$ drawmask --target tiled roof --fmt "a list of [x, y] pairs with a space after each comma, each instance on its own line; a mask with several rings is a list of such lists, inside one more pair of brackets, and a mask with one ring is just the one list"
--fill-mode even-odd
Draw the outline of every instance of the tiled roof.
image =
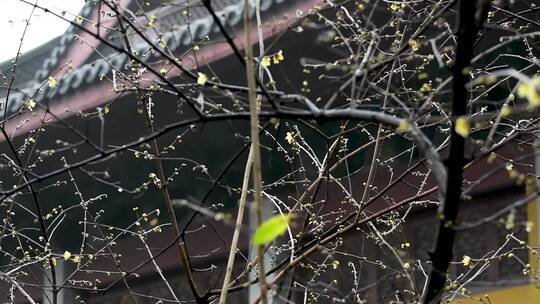
[[[41, 102], [45, 100], [65, 94], [82, 86], [90, 84], [103, 77], [111, 74], [113, 69], [122, 69], [128, 61], [128, 55], [116, 53], [83, 65], [77, 69], [58, 80], [58, 84], [54, 89], [42, 85], [42, 81], [49, 75], [46, 69], [53, 64], [54, 60], [58, 60], [59, 56], [66, 48], [56, 47], [50, 57], [44, 63], [44, 69], [37, 72], [37, 78], [20, 92], [13, 93], [10, 97], [8, 113], [12, 113], [18, 110], [27, 98], [41, 87], [34, 99]], [[175, 29], [165, 33], [163, 37], [169, 49], [174, 50], [191, 45], [192, 40], [197, 41], [204, 39], [209, 33], [220, 33], [212, 17], [202, 7], [190, 8], [192, 18], [189, 28], [185, 21], [182, 8], [179, 6], [174, 9], [156, 13], [158, 21], [163, 14], [164, 19], [160, 26]], [[223, 0], [221, 1], [214, 1], [218, 16], [230, 27], [240, 24], [242, 20], [243, 0]], [[150, 52], [151, 46], [142, 40], [136, 41], [134, 49], [138, 54], [148, 53], [152, 54], [142, 58], [147, 61], [159, 57], [159, 52]], [[288, 3], [300, 0], [261, 0], [261, 11], [266, 11], [283, 3]]]
[[[49, 57], [53, 48], [58, 44], [60, 39], [63, 36], [57, 36], [47, 42], [20, 55], [18, 60], [18, 64], [16, 72], [16, 76], [14, 82], [14, 87], [19, 87], [23, 84], [25, 84], [33, 80], [36, 72], [36, 68], [41, 67], [44, 60]], [[13, 66], [14, 59], [10, 59], [1, 63], [0, 64], [0, 71], [8, 77], [10, 77]]]
[[[64, 34], [58, 38], [58, 44], [50, 51], [50, 55], [43, 62], [41, 68], [36, 71], [34, 75], [34, 81], [39, 82], [47, 78], [51, 73], [51, 69], [57, 66], [59, 60], [61, 60], [62, 56], [65, 52], [73, 39], [73, 35], [77, 32], [77, 28], [73, 25], [70, 25]], [[87, 18], [92, 11], [93, 7], [93, 1], [88, 1], [84, 5], [79, 14], [83, 18]]]

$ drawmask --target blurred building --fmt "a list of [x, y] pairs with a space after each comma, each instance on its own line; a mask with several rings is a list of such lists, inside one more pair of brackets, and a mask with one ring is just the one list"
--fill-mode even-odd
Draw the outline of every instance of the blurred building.
[[[41, 135], [42, 141], [50, 143], [56, 141], [74, 142], [76, 138], [72, 130], [58, 121], [64, 119], [103, 147], [136, 140], [147, 131], [136, 106], [134, 91], [116, 70], [123, 70], [130, 62], [129, 56], [106, 45], [72, 24], [65, 34], [21, 56], [18, 61], [15, 81], [8, 100], [6, 130], [18, 142], [45, 122], [47, 131]], [[492, 252], [508, 240], [508, 233], [531, 246], [538, 246], [540, 229], [537, 224], [540, 210], [537, 202], [509, 207], [510, 203], [519, 201], [524, 194], [536, 191], [536, 182], [517, 181], [509, 176], [504, 164], [495, 165], [480, 161], [467, 174], [467, 179], [480, 183], [469, 193], [471, 201], [463, 204], [460, 222], [468, 223], [458, 235], [453, 272], [464, 270], [459, 262], [464, 254], [478, 259], [500, 254], [500, 258], [491, 259], [486, 270], [468, 286], [464, 297], [456, 296], [456, 302], [469, 303], [505, 303], [535, 303], [540, 301], [539, 280], [538, 256], [530, 255], [525, 247], [510, 251]], [[122, 0], [119, 7], [129, 7], [135, 14], [132, 21], [143, 26], [151, 21], [156, 25], [144, 31], [151, 43], [166, 45], [171, 55], [185, 58], [182, 63], [186, 69], [225, 76], [230, 84], [244, 84], [243, 68], [220, 33], [212, 17], [198, 1], [186, 0], [170, 1], [169, 5], [145, 8], [146, 14], [140, 14], [136, 1]], [[316, 0], [261, 0], [263, 15], [263, 32], [272, 52], [283, 51], [286, 55], [285, 73], [276, 73], [276, 81], [297, 92], [306, 78], [301, 66], [310, 58], [332, 58], [337, 55], [313, 42], [326, 39], [324, 33], [296, 23], [298, 17], [323, 2]], [[407, 282], [382, 265], [395, 263], [383, 246], [361, 235], [349, 234], [345, 239], [344, 247], [365, 257], [372, 263], [359, 271], [359, 283], [337, 271], [320, 279], [326, 282], [336, 281], [349, 288], [360, 288], [368, 303], [399, 303], [400, 296], [393, 292]], [[195, 275], [202, 287], [210, 289], [219, 288], [226, 255], [224, 240], [229, 241], [233, 232], [229, 226], [217, 224], [223, 241], [200, 220], [193, 227], [203, 227], [201, 231], [186, 236], [194, 268], [202, 270]], [[80, 271], [72, 278], [72, 265], [65, 266], [64, 279], [94, 281], [103, 288], [110, 287], [106, 292], [65, 288], [63, 304], [76, 293], [87, 303], [131, 303], [117, 266], [110, 260], [104, 259], [93, 264], [100, 273]], [[428, 260], [436, 229], [435, 207], [428, 202], [438, 200], [435, 192], [425, 202], [395, 213], [396, 220], [406, 212], [411, 214], [400, 237], [408, 240], [402, 249], [411, 264], [417, 259]], [[118, 251], [123, 254], [122, 270], [137, 269], [127, 280], [135, 293], [147, 295], [138, 303], [154, 303], [157, 298], [167, 298], [169, 292], [149, 265], [137, 268], [148, 254], [137, 239], [118, 240]], [[202, 145], [193, 139], [187, 140], [185, 152], [197, 159], [211, 159], [213, 164], [223, 164], [242, 146], [242, 142], [226, 142], [230, 132], [224, 123], [205, 127], [200, 133], [217, 138]], [[135, 32], [128, 31], [133, 50], [158, 70], [166, 68], [168, 77], [180, 84], [194, 82], [168, 62]], [[239, 47], [244, 45], [242, 26], [242, 1], [236, 0], [211, 1]], [[155, 259], [180, 295], [189, 298], [189, 291], [180, 271], [176, 252], [174, 247]], [[103, 13], [89, 1], [80, 13], [81, 25], [93, 33], [98, 33], [97, 23], [113, 28], [117, 22], [109, 9], [102, 7]], [[156, 128], [164, 128], [186, 114], [177, 108], [170, 95], [156, 93], [154, 100], [161, 104], [156, 108]], [[122, 178], [122, 183], [136, 185], [130, 180], [150, 167], [141, 163], [141, 167], [129, 165], [132, 155], [118, 155], [115, 163], [102, 166], [110, 175]], [[409, 185], [422, 184], [422, 178], [411, 174], [374, 204], [371, 211], [375, 212], [388, 205], [389, 197], [396, 200], [411, 197], [419, 190]], [[185, 198], [186, 193], [203, 195], [207, 181], [183, 180], [170, 188], [175, 198]], [[530, 147], [519, 147], [519, 141], [530, 141], [532, 138], [518, 138], [514, 144], [500, 148], [500, 154], [512, 160], [531, 153]], [[66, 152], [73, 163], [92, 154], [91, 145], [83, 142]], [[537, 174], [536, 159], [527, 156], [514, 165], [521, 175]], [[157, 252], [170, 245], [170, 233], [149, 236], [148, 243]], [[108, 194], [110, 202], [128, 210], [134, 207], [125, 203], [117, 188], [98, 189]], [[101, 29], [99, 35], [115, 46], [125, 48], [122, 34]], [[344, 212], [339, 205], [342, 197], [338, 189], [324, 189], [335, 194], [326, 208]], [[156, 207], [158, 192], [151, 192], [140, 199], [141, 205]], [[325, 303], [339, 302], [342, 298], [337, 289], [328, 288]], [[125, 221], [126, 213], [118, 208], [107, 213], [109, 220]], [[27, 284], [41, 284], [43, 271], [36, 267]], [[47, 111], [37, 107], [33, 112], [23, 111], [30, 98], [46, 107]], [[0, 71], [9, 80], [13, 64], [9, 61], [0, 64]], [[233, 292], [231, 300], [240, 303], [248, 298], [246, 292]], [[296, 285], [293, 301], [301, 302], [304, 296], [302, 285]], [[44, 172], [62, 165], [50, 160], [37, 170]], [[246, 231], [242, 237], [242, 252], [249, 253], [249, 235]], [[307, 273], [298, 272], [296, 279], [306, 285], [311, 284]], [[334, 91], [335, 83], [316, 88], [318, 94]], [[62, 192], [42, 193], [44, 201], [63, 196]], [[391, 177], [379, 174], [376, 184], [384, 187]], [[144, 83], [152, 83], [157, 76], [148, 73], [141, 75]], [[492, 176], [485, 181], [481, 179], [487, 168], [493, 168]], [[52, 75], [58, 82], [54, 89], [46, 84]], [[422, 272], [414, 272], [415, 282], [424, 282]], [[76, 239], [79, 231], [64, 228], [66, 233]], [[498, 214], [499, 210], [511, 210], [513, 225], [509, 225], [508, 212]], [[404, 172], [405, 164], [395, 164], [396, 174]], [[32, 296], [41, 297], [40, 288], [31, 288]], [[96, 183], [88, 180], [86, 191], [91, 192]], [[267, 174], [279, 176], [279, 165]], [[241, 168], [232, 168], [232, 175], [240, 176]], [[177, 136], [172, 132], [164, 137], [164, 142]], [[68, 248], [74, 244], [58, 242], [57, 246]], [[8, 90], [4, 85], [0, 91], [4, 100]], [[355, 263], [355, 258], [345, 258], [341, 263]], [[322, 263], [315, 254], [310, 263]], [[361, 175], [354, 182], [360, 184], [366, 179]], [[0, 293], [0, 300], [8, 301], [5, 294]], [[370, 158], [359, 156], [360, 164]], [[76, 173], [81, 180], [85, 180], [84, 174]], [[4, 258], [1, 266], [9, 265]], [[395, 150], [403, 148], [397, 142]]]

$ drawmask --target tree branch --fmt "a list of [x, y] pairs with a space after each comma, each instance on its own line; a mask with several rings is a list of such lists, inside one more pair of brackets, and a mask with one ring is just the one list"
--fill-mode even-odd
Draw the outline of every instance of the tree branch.
[[460, 4], [459, 19], [459, 26], [457, 34], [457, 44], [455, 64], [453, 68], [453, 96], [452, 107], [453, 113], [450, 143], [450, 154], [445, 164], [448, 170], [448, 179], [446, 183], [446, 194], [442, 196], [438, 213], [439, 225], [434, 251], [431, 255], [432, 265], [428, 278], [427, 287], [421, 303], [439, 303], [442, 296], [449, 264], [453, 257], [453, 247], [456, 235], [455, 224], [461, 199], [463, 167], [466, 161], [464, 156], [465, 138], [455, 132], [455, 122], [458, 117], [466, 115], [468, 98], [466, 86], [468, 79], [467, 70], [473, 57], [474, 43], [483, 20], [479, 22], [477, 18], [478, 1], [461, 0]]

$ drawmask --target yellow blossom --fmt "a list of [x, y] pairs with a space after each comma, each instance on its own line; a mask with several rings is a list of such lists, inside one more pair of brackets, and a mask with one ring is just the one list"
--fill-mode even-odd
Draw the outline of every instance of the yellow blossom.
[[493, 161], [495, 161], [497, 157], [497, 155], [493, 152], [491, 152], [488, 157], [487, 159], [487, 163], [493, 163]]
[[83, 18], [81, 16], [77, 16], [76, 19], [76, 23], [79, 25], [81, 25], [83, 21]]
[[430, 92], [432, 89], [431, 85], [428, 83], [423, 83], [423, 84], [420, 89], [421, 92]]
[[516, 170], [510, 170], [509, 169], [508, 174], [511, 179], [515, 179], [519, 178], [519, 172]]
[[418, 75], [418, 79], [420, 80], [427, 79], [429, 77], [428, 73], [421, 73], [419, 74]]
[[519, 97], [524, 98], [528, 100], [530, 106], [535, 107], [540, 106], [540, 76], [534, 76], [530, 82], [523, 82], [519, 84], [517, 90], [517, 94]]
[[411, 267], [410, 263], [409, 262], [405, 262], [403, 265], [403, 268], [406, 269], [410, 269]]
[[261, 65], [264, 67], [267, 67], [271, 65], [271, 61], [269, 57], [263, 57], [261, 61]]
[[509, 116], [512, 112], [511, 108], [507, 105], [503, 105], [502, 109], [501, 107], [500, 113], [501, 117], [505, 117]]
[[397, 3], [392, 3], [390, 6], [390, 10], [396, 12], [404, 8], [405, 8], [406, 4], [404, 3], [401, 4]]
[[400, 133], [405, 133], [409, 131], [410, 127], [410, 125], [408, 121], [404, 119], [400, 121], [399, 125], [396, 130]]
[[47, 82], [48, 80], [48, 84], [50, 88], [55, 88], [57, 85], [57, 81], [53, 76], [49, 76]]
[[384, 61], [386, 57], [385, 56], [383, 53], [379, 53], [373, 57], [372, 58], [373, 61], [376, 62], [380, 62]]
[[29, 99], [31, 100], [28, 100], [27, 105], [26, 103], [27, 108], [31, 111], [35, 108], [36, 104], [36, 103], [33, 99]]
[[485, 83], [488, 85], [491, 85], [497, 82], [497, 77], [494, 75], [487, 75], [485, 79]]
[[411, 39], [408, 42], [408, 44], [411, 48], [413, 51], [417, 51], [419, 49], [420, 45], [420, 44], [417, 40]]
[[154, 15], [152, 15], [148, 17], [148, 23], [146, 24], [148, 28], [149, 27], [153, 27], [156, 19], [156, 16]]
[[462, 261], [463, 266], [465, 266], [466, 267], [470, 265], [471, 261], [471, 257], [470, 257], [466, 255], [464, 255]]
[[72, 258], [73, 263], [78, 264], [82, 261], [81, 260], [80, 256], [76, 255]]
[[166, 41], [165, 40], [161, 38], [158, 43], [161, 48], [165, 48], [167, 45]]
[[527, 221], [526, 224], [526, 229], [525, 227], [526, 232], [531, 232], [534, 225], [534, 223], [530, 221]]
[[457, 134], [463, 137], [467, 137], [469, 135], [470, 131], [470, 124], [469, 120], [465, 117], [463, 116], [461, 116], [457, 118], [455, 122], [455, 130]]
[[69, 260], [70, 259], [72, 254], [68, 251], [66, 250], [63, 255], [63, 259], [65, 260]]
[[286, 139], [289, 144], [293, 144], [295, 140], [294, 137], [294, 133], [290, 132], [287, 132], [285, 139]]
[[270, 119], [270, 123], [272, 123], [273, 124], [275, 129], [277, 129], [278, 128], [280, 123], [280, 119], [278, 118], [273, 117], [273, 118]]
[[274, 64], [278, 64], [282, 61], [284, 60], [283, 50], [279, 50], [277, 54], [272, 57], [273, 61]]
[[197, 84], [201, 85], [205, 85], [208, 80], [208, 78], [206, 74], [199, 72], [198, 75]]

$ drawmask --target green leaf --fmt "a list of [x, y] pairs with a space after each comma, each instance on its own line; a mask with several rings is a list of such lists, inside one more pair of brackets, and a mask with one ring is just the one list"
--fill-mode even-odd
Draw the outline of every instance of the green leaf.
[[256, 230], [253, 236], [253, 244], [258, 246], [267, 244], [285, 232], [293, 216], [292, 214], [288, 214], [284, 215], [277, 215], [270, 218], [261, 224]]

